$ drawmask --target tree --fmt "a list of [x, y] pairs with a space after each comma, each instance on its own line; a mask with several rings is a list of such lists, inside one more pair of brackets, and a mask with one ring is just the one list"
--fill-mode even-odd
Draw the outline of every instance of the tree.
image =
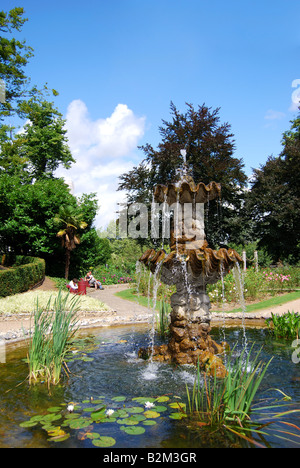
[[127, 190], [129, 203], [140, 202], [150, 204], [154, 187], [158, 184], [166, 184], [178, 180], [178, 169], [184, 165], [180, 150], [185, 148], [187, 152], [186, 161], [195, 182], [203, 182], [207, 184], [213, 181], [220, 183], [222, 188], [222, 222], [220, 222], [220, 206], [217, 200], [209, 202], [207, 218], [206, 234], [209, 244], [213, 246], [225, 242], [241, 242], [239, 224], [236, 220], [243, 205], [244, 194], [243, 192], [247, 182], [247, 178], [243, 170], [244, 165], [241, 159], [233, 157], [235, 146], [229, 123], [220, 124], [219, 109], [212, 110], [204, 105], [200, 106], [195, 110], [192, 104], [188, 104], [186, 113], [180, 113], [172, 102], [171, 108], [172, 122], [163, 121], [163, 125], [159, 129], [162, 140], [156, 151], [149, 143], [141, 147], [146, 156], [139, 166], [135, 167], [131, 171], [120, 176], [119, 190]]
[[300, 156], [300, 118], [291, 121], [291, 129], [283, 134], [282, 144], [283, 148], [279, 156], [270, 156], [265, 164], [254, 170], [251, 191], [248, 196], [247, 207], [249, 214], [255, 225], [254, 231], [259, 240], [259, 246], [265, 247], [274, 261], [285, 260], [296, 264], [300, 259], [300, 191], [299, 186]]
[[66, 260], [65, 265], [65, 279], [68, 279], [70, 262], [70, 257], [71, 253], [76, 247], [76, 245], [80, 244], [80, 237], [78, 231], [87, 228], [87, 223], [83, 219], [83, 215], [76, 209], [70, 205], [62, 205], [59, 209], [59, 213], [55, 216], [54, 221], [57, 225], [64, 226], [57, 232], [57, 237], [61, 238], [62, 245], [65, 249]]
[[57, 249], [56, 229], [53, 220], [61, 205], [65, 203], [76, 205], [76, 198], [69, 193], [69, 189], [62, 179], [51, 179], [36, 181], [32, 184], [24, 183], [23, 179], [17, 176], [11, 176], [8, 174], [0, 174], [0, 252], [5, 253], [9, 251], [19, 254], [38, 256], [42, 257], [50, 261]]
[[27, 122], [24, 127], [24, 132], [16, 138], [19, 157], [23, 157], [27, 164], [27, 170], [32, 178], [38, 179], [44, 177], [53, 177], [54, 171], [61, 165], [68, 169], [74, 160], [67, 143], [66, 130], [64, 127], [65, 123], [61, 113], [54, 107], [53, 103], [34, 97], [27, 101], [23, 101], [20, 106], [27, 118]]
[[20, 41], [13, 37], [11, 33], [20, 32], [23, 25], [27, 20], [24, 16], [24, 8], [14, 8], [8, 12], [0, 11], [0, 78], [5, 84], [5, 101], [0, 103], [0, 122], [3, 121], [3, 118], [19, 112], [17, 105], [22, 96], [24, 96], [24, 90], [29, 81], [24, 70], [29, 60], [33, 55], [33, 49], [26, 45], [26, 41]]

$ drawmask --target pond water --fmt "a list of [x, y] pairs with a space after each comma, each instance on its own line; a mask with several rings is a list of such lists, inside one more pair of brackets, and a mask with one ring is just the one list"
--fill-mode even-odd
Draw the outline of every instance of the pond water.
[[[62, 385], [51, 388], [51, 395], [44, 384], [39, 384], [29, 387], [27, 380], [28, 367], [24, 360], [28, 348], [23, 343], [7, 346], [6, 363], [0, 364], [0, 447], [95, 447], [93, 437], [112, 437], [115, 441], [114, 447], [190, 448], [242, 446], [251, 447], [252, 445], [233, 436], [197, 429], [188, 425], [186, 419], [173, 419], [174, 413], [179, 413], [177, 405], [186, 402], [186, 386], [191, 389], [194, 382], [195, 368], [191, 366], [174, 367], [167, 364], [153, 363], [138, 359], [137, 354], [139, 348], [148, 344], [149, 332], [146, 326], [123, 326], [80, 331], [80, 337], [93, 336], [95, 343], [94, 349], [87, 354], [91, 360], [84, 361], [80, 359], [67, 363], [71, 374], [70, 379], [64, 379]], [[265, 362], [274, 357], [259, 390], [258, 398], [262, 398], [269, 389], [278, 389], [291, 397], [293, 406], [300, 403], [300, 364], [293, 364], [291, 343], [277, 341], [270, 339], [267, 329], [247, 329], [247, 345], [249, 349], [254, 342], [257, 350], [263, 345], [261, 359]], [[49, 433], [38, 424], [32, 427], [19, 426], [33, 417], [47, 414], [61, 414], [52, 424], [60, 427], [69, 437], [65, 440], [57, 442], [49, 437]], [[263, 444], [272, 447], [292, 447], [297, 445], [297, 431], [294, 430], [295, 436], [286, 438], [284, 431], [288, 428], [293, 432], [293, 426], [286, 425], [278, 428], [280, 438], [274, 436], [274, 431], [263, 437]], [[120, 415], [121, 410], [129, 412], [128, 417], [132, 419], [133, 414], [142, 416], [135, 425], [125, 425], [116, 418], [101, 420], [91, 419], [91, 414], [105, 406]], [[218, 341], [222, 341], [224, 332], [226, 340], [232, 348], [236, 343], [235, 353], [240, 353], [244, 339], [244, 332], [240, 327], [221, 330], [213, 329], [212, 336]], [[86, 419], [87, 423], [79, 428], [69, 425], [67, 405], [72, 402], [75, 406], [75, 413], [80, 413], [80, 420]], [[145, 402], [165, 395], [161, 402], [156, 402], [159, 414], [143, 416]], [[284, 416], [284, 421], [299, 426], [299, 413], [294, 413]], [[140, 427], [140, 433], [131, 433], [130, 427]], [[273, 390], [267, 396], [283, 396]], [[278, 408], [266, 411], [265, 417], [268, 418], [267, 412], [278, 412]], [[262, 444], [262, 437], [258, 439]]]

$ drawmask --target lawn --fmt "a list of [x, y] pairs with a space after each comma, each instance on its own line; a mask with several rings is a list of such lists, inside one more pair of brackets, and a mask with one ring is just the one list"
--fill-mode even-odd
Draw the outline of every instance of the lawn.
[[[300, 291], [295, 291], [290, 293], [285, 294], [281, 294], [272, 298], [263, 300], [259, 302], [251, 304], [246, 304], [246, 312], [251, 312], [265, 309], [281, 305], [286, 303], [300, 298]], [[143, 306], [148, 307], [148, 298], [144, 296], [140, 295], [139, 296], [135, 293], [135, 289], [131, 288], [114, 294], [122, 298], [139, 304]], [[226, 310], [227, 313], [238, 312], [242, 311], [241, 307], [230, 310]], [[159, 310], [160, 304], [159, 299], [156, 303], [156, 310]], [[152, 299], [150, 302], [150, 306], [152, 309]], [[216, 310], [213, 312], [221, 312]]]
[[[58, 291], [29, 291], [24, 293], [14, 295], [3, 298], [0, 299], [0, 315], [5, 314], [32, 313], [35, 308], [36, 302], [38, 299], [38, 304], [45, 309], [50, 298], [54, 302], [54, 298], [58, 296]], [[77, 296], [79, 300], [78, 303], [78, 311], [91, 312], [111, 310], [107, 305], [96, 299], [90, 297], [86, 295], [87, 296]], [[70, 295], [70, 299], [73, 296], [68, 291], [61, 294]]]

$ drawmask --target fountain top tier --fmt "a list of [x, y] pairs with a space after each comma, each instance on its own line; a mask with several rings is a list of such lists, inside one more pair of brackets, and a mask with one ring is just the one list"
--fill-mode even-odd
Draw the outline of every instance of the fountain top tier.
[[181, 204], [188, 203], [205, 203], [216, 198], [220, 198], [221, 194], [221, 185], [215, 182], [211, 182], [206, 186], [202, 181], [196, 185], [191, 176], [186, 175], [178, 182], [169, 184], [168, 186], [164, 185], [156, 185], [154, 192], [154, 197], [155, 201], [161, 203], [165, 202], [171, 205], [177, 202]]
[[[196, 184], [190, 175], [185, 163], [179, 181], [165, 185], [157, 185], [154, 190], [154, 200], [159, 203], [176, 204], [181, 213], [178, 219], [178, 213], [174, 213], [174, 219], [177, 216], [176, 226], [171, 226], [170, 241], [171, 252], [167, 254], [164, 249], [157, 251], [150, 249], [145, 252], [140, 259], [153, 273], [160, 264], [164, 272], [162, 280], [168, 284], [175, 284], [176, 280], [174, 273], [174, 266], [179, 262], [185, 262], [187, 266], [187, 270], [194, 279], [201, 277], [207, 283], [215, 283], [220, 277], [222, 273], [226, 274], [231, 269], [242, 260], [238, 253], [232, 249], [227, 249], [223, 248], [216, 250], [209, 248], [205, 239], [204, 224], [204, 210], [196, 211], [196, 205], [206, 203], [217, 198], [221, 198], [221, 185], [215, 182], [211, 182], [207, 185], [201, 182]], [[186, 217], [185, 211], [182, 207], [186, 204], [190, 204], [193, 206], [192, 211]]]

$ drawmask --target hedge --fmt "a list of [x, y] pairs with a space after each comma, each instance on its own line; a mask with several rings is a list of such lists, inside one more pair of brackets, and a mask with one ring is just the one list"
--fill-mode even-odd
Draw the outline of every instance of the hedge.
[[14, 265], [8, 269], [0, 270], [0, 297], [3, 297], [27, 291], [43, 280], [45, 276], [45, 261], [42, 259], [34, 257], [20, 256], [16, 256]]

